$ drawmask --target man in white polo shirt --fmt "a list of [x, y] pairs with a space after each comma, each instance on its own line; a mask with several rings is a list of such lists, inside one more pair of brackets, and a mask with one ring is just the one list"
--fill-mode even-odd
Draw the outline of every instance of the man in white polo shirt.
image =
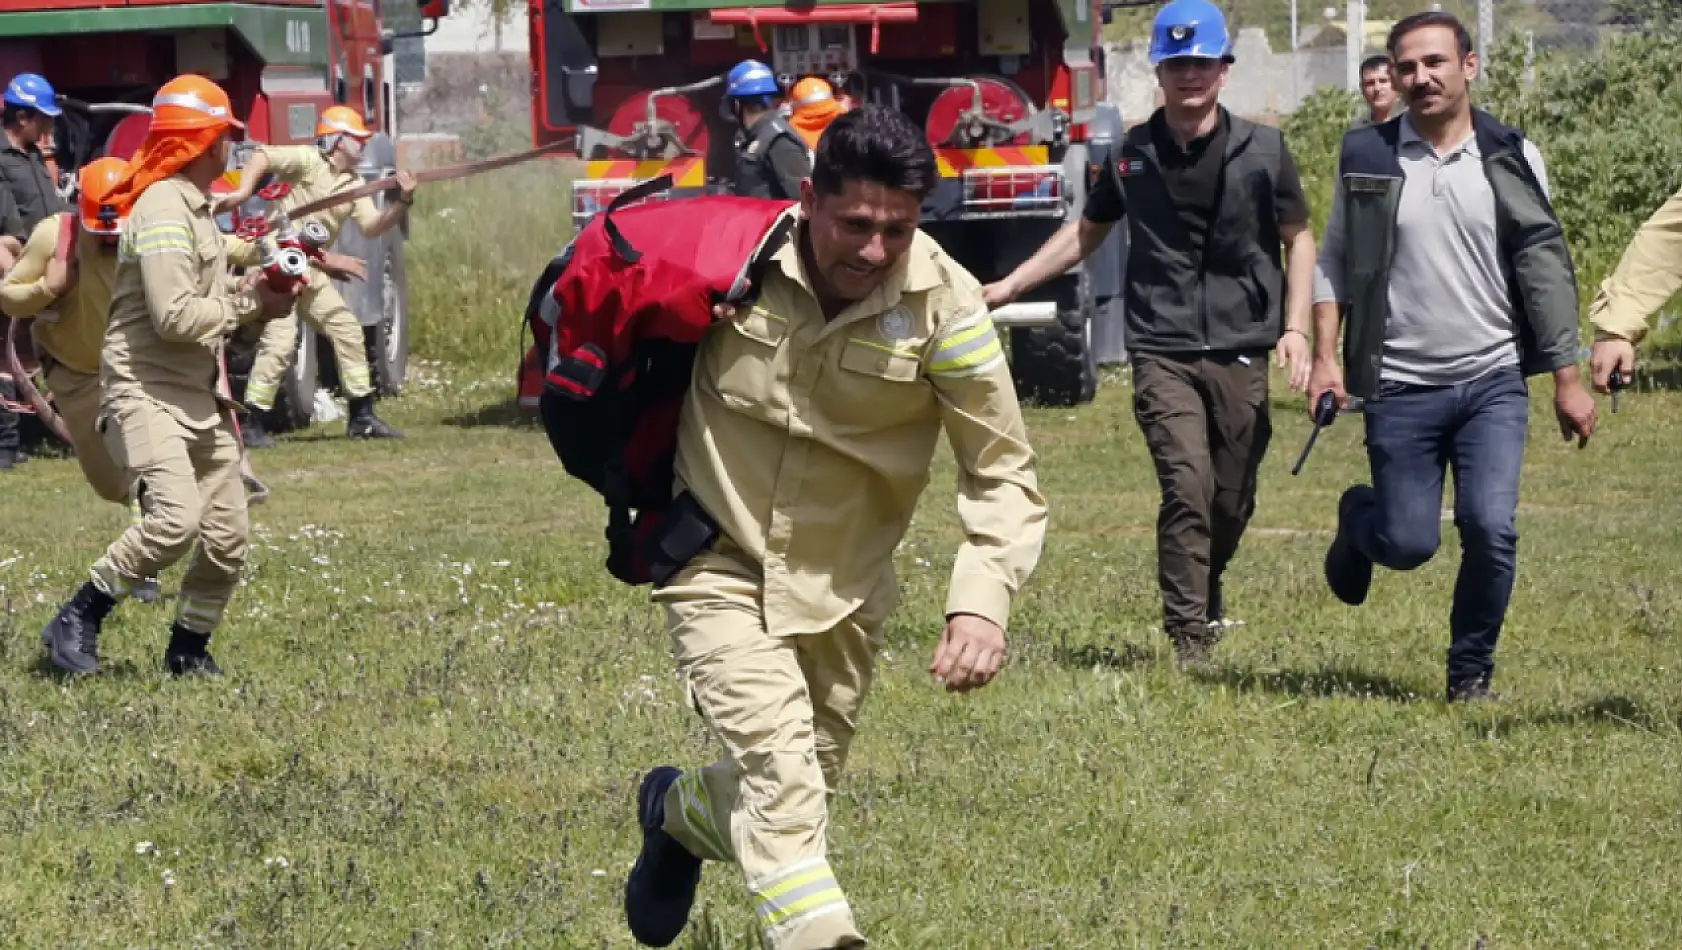
[[[1479, 68], [1469, 32], [1449, 13], [1429, 12], [1402, 19], [1387, 42], [1408, 112], [1399, 120], [1352, 130], [1343, 141], [1339, 181], [1318, 268], [1315, 301], [1315, 360], [1309, 386], [1310, 407], [1324, 391], [1365, 400], [1366, 437], [1373, 484], [1350, 487], [1339, 502], [1338, 532], [1325, 558], [1326, 580], [1336, 596], [1352, 606], [1365, 602], [1374, 564], [1405, 572], [1428, 562], [1438, 547], [1445, 468], [1455, 467], [1455, 517], [1463, 552], [1450, 620], [1448, 701], [1489, 699], [1496, 650], [1516, 572], [1516, 512], [1528, 421], [1527, 376], [1550, 372], [1555, 381], [1555, 411], [1563, 438], [1585, 445], [1595, 426], [1596, 407], [1578, 375], [1578, 295], [1569, 249], [1550, 203], [1541, 154], [1523, 135], [1470, 105], [1469, 84]], [[1337, 349], [1340, 325], [1346, 329], [1340, 368]]]

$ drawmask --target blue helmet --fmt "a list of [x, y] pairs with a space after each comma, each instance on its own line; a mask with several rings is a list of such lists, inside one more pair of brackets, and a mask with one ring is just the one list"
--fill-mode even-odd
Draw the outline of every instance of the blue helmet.
[[1225, 18], [1220, 9], [1210, 0], [1173, 0], [1160, 10], [1154, 21], [1149, 56], [1150, 62], [1154, 66], [1167, 59], [1186, 57], [1232, 61], [1229, 36]]
[[750, 59], [742, 62], [733, 68], [727, 76], [725, 95], [734, 98], [758, 98], [774, 96], [780, 92], [780, 88], [771, 69], [762, 62]]
[[5, 104], [33, 109], [49, 117], [57, 117], [63, 112], [57, 104], [55, 91], [49, 82], [42, 76], [32, 73], [21, 73], [14, 77], [5, 89], [3, 100]]

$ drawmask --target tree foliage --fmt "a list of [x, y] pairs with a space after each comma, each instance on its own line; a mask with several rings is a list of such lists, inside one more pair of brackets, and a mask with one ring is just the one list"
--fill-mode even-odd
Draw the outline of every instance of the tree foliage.
[[[1544, 155], [1553, 202], [1573, 251], [1585, 312], [1600, 281], [1614, 268], [1637, 228], [1682, 184], [1682, 18], [1666, 3], [1646, 8], [1645, 29], [1606, 38], [1593, 54], [1562, 50], [1539, 52], [1534, 67], [1535, 83], [1526, 88], [1522, 42], [1512, 35], [1493, 49], [1488, 74], [1474, 89], [1475, 102], [1504, 122], [1522, 128]], [[1355, 95], [1336, 88], [1322, 89], [1312, 95], [1283, 123], [1315, 215], [1316, 233], [1323, 233], [1324, 217], [1329, 210], [1339, 144], [1361, 102]]]

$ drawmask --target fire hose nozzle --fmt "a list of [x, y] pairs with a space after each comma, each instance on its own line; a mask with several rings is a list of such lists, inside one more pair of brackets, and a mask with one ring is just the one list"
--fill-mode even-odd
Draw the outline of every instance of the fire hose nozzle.
[[286, 292], [304, 280], [308, 270], [308, 257], [304, 252], [296, 248], [289, 247], [280, 249], [265, 259], [262, 269], [270, 288], [278, 292]]
[[298, 232], [298, 237], [301, 242], [314, 250], [324, 250], [331, 241], [331, 235], [322, 223], [312, 220], [303, 224]]

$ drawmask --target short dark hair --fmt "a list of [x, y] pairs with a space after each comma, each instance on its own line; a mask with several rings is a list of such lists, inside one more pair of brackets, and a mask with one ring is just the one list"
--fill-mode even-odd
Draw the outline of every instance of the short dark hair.
[[1465, 59], [1473, 50], [1472, 36], [1462, 22], [1451, 13], [1440, 11], [1427, 11], [1405, 17], [1394, 25], [1388, 36], [1386, 47], [1391, 57], [1395, 55], [1401, 39], [1410, 33], [1420, 29], [1435, 26], [1451, 28], [1455, 35], [1461, 60]]
[[935, 155], [921, 128], [900, 111], [876, 104], [864, 104], [834, 119], [821, 136], [815, 150], [811, 179], [814, 188], [819, 194], [840, 195], [848, 179], [873, 181], [890, 189], [912, 192], [922, 199], [933, 190], [938, 176]]
[[1363, 76], [1367, 73], [1382, 68], [1389, 70], [1392, 65], [1390, 57], [1386, 54], [1375, 54], [1367, 58], [1360, 64], [1359, 73]]

